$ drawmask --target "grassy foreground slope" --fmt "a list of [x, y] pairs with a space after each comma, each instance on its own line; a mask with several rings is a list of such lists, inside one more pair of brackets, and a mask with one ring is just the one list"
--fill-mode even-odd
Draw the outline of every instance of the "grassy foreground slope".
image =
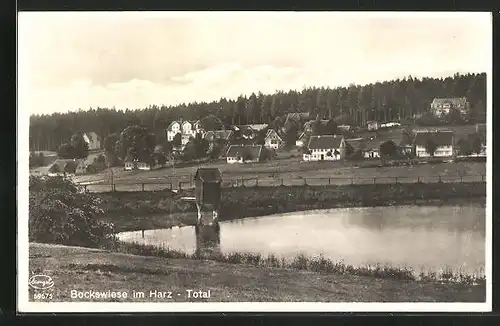
[[[257, 301], [296, 301], [339, 302], [483, 302], [485, 298], [485, 287], [456, 284], [441, 284], [433, 282], [410, 282], [381, 279], [360, 276], [325, 274], [287, 269], [255, 267], [210, 261], [206, 261], [137, 256], [84, 248], [31, 243], [30, 248], [30, 273], [44, 273], [52, 277], [55, 284], [50, 290], [52, 294], [52, 301], [89, 301], [70, 298], [70, 290], [85, 291], [126, 291], [129, 296], [126, 300], [110, 299], [104, 301], [158, 301], [163, 302], [186, 301], [240, 302]], [[185, 291], [189, 289], [206, 291], [210, 290], [212, 296], [208, 299], [189, 299]], [[150, 291], [173, 292], [172, 299], [161, 299], [148, 296]], [[132, 290], [145, 292], [145, 298], [131, 299]], [[34, 290], [30, 288], [30, 300], [33, 300]]]

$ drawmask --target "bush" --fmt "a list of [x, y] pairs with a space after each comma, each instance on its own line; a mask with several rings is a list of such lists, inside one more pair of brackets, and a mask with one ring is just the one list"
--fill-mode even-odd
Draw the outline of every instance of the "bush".
[[102, 248], [109, 248], [114, 246], [117, 242], [112, 224], [101, 222], [95, 218], [105, 212], [99, 207], [100, 199], [83, 191], [68, 179], [61, 177], [43, 177], [31, 176], [29, 188], [29, 240], [35, 242]]

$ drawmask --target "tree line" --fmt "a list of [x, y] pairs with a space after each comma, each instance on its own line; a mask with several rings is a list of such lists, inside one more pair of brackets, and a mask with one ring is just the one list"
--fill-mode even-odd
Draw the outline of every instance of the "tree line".
[[[253, 93], [249, 96], [241, 95], [234, 99], [222, 98], [218, 101], [206, 102], [196, 102], [172, 106], [160, 105], [152, 105], [146, 108], [118, 110], [114, 108], [92, 108], [88, 110], [47, 115], [31, 115], [30, 120], [30, 150], [57, 150], [61, 144], [69, 142], [72, 136], [78, 132], [94, 131], [103, 139], [111, 134], [119, 134], [128, 127], [136, 125], [146, 128], [155, 137], [157, 145], [165, 141], [165, 128], [176, 119], [197, 120], [210, 115], [216, 117], [223, 126], [260, 123], [270, 123], [278, 127], [284, 124], [286, 113], [307, 112], [313, 117], [319, 116], [324, 119], [335, 119], [337, 124], [349, 124], [355, 126], [364, 126], [367, 121], [374, 120], [381, 122], [397, 120], [420, 118], [423, 124], [435, 123], [428, 114], [430, 104], [434, 98], [445, 97], [467, 97], [471, 107], [470, 114], [465, 118], [468, 123], [484, 122], [486, 118], [486, 73], [474, 74], [469, 73], [443, 78], [415, 78], [411, 76], [406, 78], [374, 83], [362, 86], [353, 84], [346, 87], [329, 88], [321, 87], [311, 87], [301, 90], [279, 91], [273, 94]], [[460, 123], [454, 118], [453, 123]]]

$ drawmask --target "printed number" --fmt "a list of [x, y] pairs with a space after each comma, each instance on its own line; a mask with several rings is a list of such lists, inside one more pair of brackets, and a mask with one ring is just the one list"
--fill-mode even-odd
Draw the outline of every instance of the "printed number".
[[50, 301], [52, 298], [52, 294], [50, 293], [35, 293], [34, 295], [34, 299], [37, 300], [41, 300], [39, 299], [45, 300], [49, 299]]

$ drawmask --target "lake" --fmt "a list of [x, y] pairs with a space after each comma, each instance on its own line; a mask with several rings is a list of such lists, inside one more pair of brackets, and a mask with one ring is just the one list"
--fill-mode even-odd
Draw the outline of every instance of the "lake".
[[[485, 254], [485, 206], [478, 204], [469, 204], [460, 206], [407, 206], [351, 208], [305, 211], [220, 222], [220, 251], [224, 253], [239, 252], [251, 252], [266, 255], [271, 253], [288, 258], [292, 258], [301, 253], [311, 256], [322, 254], [334, 261], [343, 261], [347, 264], [357, 266], [374, 265], [378, 264], [412, 268], [416, 273], [451, 269], [455, 272], [476, 273], [484, 274]], [[142, 239], [141, 232], [123, 232], [118, 235], [121, 240], [168, 247], [194, 254], [198, 243], [194, 226], [186, 226], [169, 229], [146, 230]]]

